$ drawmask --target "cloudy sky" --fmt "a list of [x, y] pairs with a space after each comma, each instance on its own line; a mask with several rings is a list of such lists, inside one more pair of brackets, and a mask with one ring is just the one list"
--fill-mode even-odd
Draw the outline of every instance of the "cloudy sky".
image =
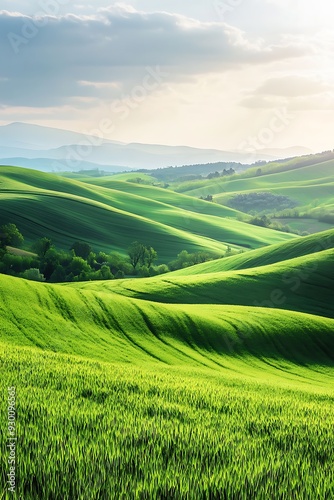
[[51, 126], [88, 133], [98, 131], [108, 138], [128, 142], [176, 144], [232, 150], [298, 146], [304, 146], [316, 152], [334, 148], [333, 132], [334, 118], [334, 0], [205, 0], [143, 0], [120, 2], [101, 0], [80, 3], [67, 0], [0, 0], [0, 124], [21, 121]]

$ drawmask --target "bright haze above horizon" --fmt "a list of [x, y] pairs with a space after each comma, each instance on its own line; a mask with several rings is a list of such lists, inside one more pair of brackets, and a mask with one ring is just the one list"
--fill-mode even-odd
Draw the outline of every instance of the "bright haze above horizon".
[[207, 2], [195, 0], [145, 0], [118, 2], [99, 0], [89, 3], [74, 3], [68, 0], [2, 0], [0, 15], [0, 125], [18, 121], [101, 135], [106, 138], [120, 141], [192, 146], [225, 150], [252, 151], [256, 149], [302, 146], [315, 152], [333, 148], [334, 100], [334, 33], [332, 27], [334, 8], [333, 0], [320, 0], [316, 3], [310, 0], [214, 0]]

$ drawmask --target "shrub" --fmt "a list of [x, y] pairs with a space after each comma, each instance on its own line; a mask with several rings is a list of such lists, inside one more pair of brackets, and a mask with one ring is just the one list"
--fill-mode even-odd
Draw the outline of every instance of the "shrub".
[[170, 270], [166, 264], [162, 264], [160, 265], [155, 267], [154, 269], [157, 275], [158, 274], [164, 274], [169, 272]]
[[139, 276], [144, 277], [148, 277], [150, 276], [150, 272], [149, 268], [145, 265], [141, 267], [139, 271]]
[[26, 279], [34, 281], [41, 282], [45, 281], [44, 275], [39, 272], [41, 271], [37, 268], [31, 268], [23, 272], [23, 274], [22, 277]]

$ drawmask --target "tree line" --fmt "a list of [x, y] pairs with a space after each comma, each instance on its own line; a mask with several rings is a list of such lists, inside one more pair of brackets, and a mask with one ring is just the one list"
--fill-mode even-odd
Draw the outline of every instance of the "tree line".
[[10, 223], [0, 227], [0, 273], [42, 282], [44, 281], [52, 283], [118, 279], [135, 276], [142, 277], [155, 276], [217, 258], [223, 255], [213, 255], [207, 252], [200, 252], [190, 253], [185, 250], [181, 251], [174, 260], [167, 264], [154, 265], [158, 258], [157, 252], [152, 246], [136, 241], [132, 242], [128, 249], [126, 257], [117, 253], [94, 252], [89, 243], [82, 241], [75, 241], [67, 251], [57, 248], [50, 238], [44, 237], [37, 240], [29, 247], [30, 252], [20, 250], [25, 239], [15, 224]]

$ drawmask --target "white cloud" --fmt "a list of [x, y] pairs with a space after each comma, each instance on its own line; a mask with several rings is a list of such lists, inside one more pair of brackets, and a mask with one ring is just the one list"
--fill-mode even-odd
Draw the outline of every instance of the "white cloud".
[[[2, 77], [8, 78], [8, 82], [0, 82], [0, 102], [11, 105], [44, 106], [64, 104], [74, 97], [96, 97], [113, 99], [117, 96], [115, 87], [97, 87], [94, 82], [106, 83], [110, 81], [121, 82], [122, 91], [127, 92], [144, 77], [147, 67], [161, 66], [167, 74], [169, 82], [179, 82], [192, 76], [213, 72], [222, 72], [237, 68], [303, 56], [305, 51], [301, 46], [286, 42], [274, 45], [266, 45], [263, 40], [250, 41], [242, 31], [223, 23], [204, 23], [179, 15], [160, 12], [146, 13], [136, 11], [132, 8], [118, 4], [105, 9], [101, 9], [94, 15], [67, 15], [58, 18], [47, 16], [37, 21], [26, 16], [11, 16], [4, 12], [0, 14], [0, 31], [2, 39]], [[79, 85], [81, 81], [92, 82], [91, 86]]]
[[241, 101], [241, 105], [247, 108], [261, 109], [270, 108], [274, 108], [278, 106], [287, 106], [292, 109], [299, 110], [320, 110], [333, 109], [334, 89], [334, 82], [331, 84], [319, 77], [312, 77], [303, 75], [289, 74], [282, 76], [267, 79], [264, 83], [253, 90], [245, 92], [246, 96]]
[[332, 90], [331, 86], [320, 80], [322, 79], [311, 78], [299, 75], [285, 75], [283, 76], [269, 79], [255, 91], [256, 95], [296, 97], [319, 94]]

